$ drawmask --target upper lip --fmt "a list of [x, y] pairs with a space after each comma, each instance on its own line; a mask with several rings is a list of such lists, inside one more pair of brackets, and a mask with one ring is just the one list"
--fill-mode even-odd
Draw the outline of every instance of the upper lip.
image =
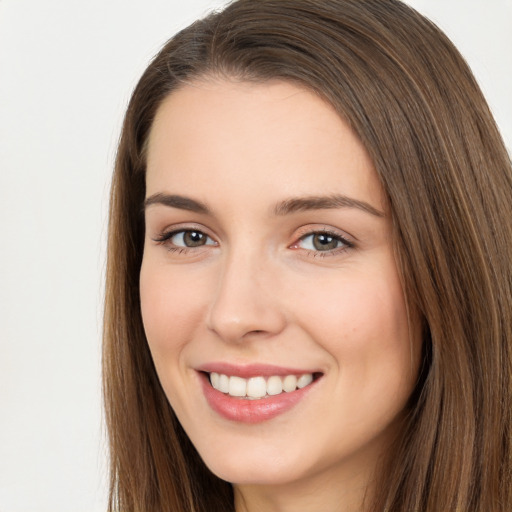
[[200, 372], [212, 373], [213, 372], [230, 376], [236, 376], [244, 378], [249, 378], [259, 376], [269, 377], [274, 376], [301, 375], [311, 373], [322, 373], [317, 370], [294, 368], [261, 363], [245, 364], [235, 364], [224, 362], [211, 362], [199, 366], [196, 370]]

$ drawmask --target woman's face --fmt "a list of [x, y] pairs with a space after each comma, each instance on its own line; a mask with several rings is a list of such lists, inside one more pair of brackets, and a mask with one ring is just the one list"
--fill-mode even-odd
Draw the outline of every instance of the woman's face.
[[148, 149], [145, 246], [140, 278], [142, 313], [147, 339], [161, 384], [184, 429], [209, 468], [221, 478], [239, 484], [280, 485], [326, 477], [367, 479], [384, 447], [388, 445], [417, 378], [420, 349], [419, 335], [409, 330], [404, 298], [393, 254], [391, 222], [376, 172], [360, 141], [329, 105], [311, 92], [283, 82], [253, 84], [211, 80], [188, 85], [171, 94], [160, 107], [151, 132]]

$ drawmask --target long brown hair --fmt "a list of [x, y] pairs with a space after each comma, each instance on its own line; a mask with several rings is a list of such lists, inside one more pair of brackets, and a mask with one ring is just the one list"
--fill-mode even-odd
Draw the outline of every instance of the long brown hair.
[[233, 509], [232, 487], [209, 472], [179, 425], [156, 376], [141, 321], [138, 281], [143, 249], [144, 225], [141, 209], [145, 193], [145, 147], [154, 116], [163, 99], [179, 86], [207, 75], [247, 81], [283, 80], [297, 82], [325, 98], [355, 130], [372, 158], [390, 205], [397, 259], [409, 308], [420, 313], [424, 327], [424, 363], [401, 433], [380, 476], [372, 512], [512, 511], [512, 174], [510, 160], [482, 94], [462, 57], [440, 29], [398, 0], [239, 0], [183, 30], [168, 42], [147, 69], [134, 91], [125, 119], [113, 178], [110, 215], [104, 337], [104, 396], [111, 457], [110, 511], [131, 512], [225, 512]]

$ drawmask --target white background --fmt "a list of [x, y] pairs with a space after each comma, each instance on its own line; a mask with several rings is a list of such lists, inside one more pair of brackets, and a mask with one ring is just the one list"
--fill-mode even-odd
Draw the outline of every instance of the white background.
[[[136, 0], [0, 0], [0, 512], [96, 512], [105, 511], [106, 451], [102, 433], [100, 367], [101, 309], [109, 180], [122, 116], [132, 89], [149, 60], [176, 30], [183, 27], [212, 7], [222, 6], [222, 0]], [[439, 24], [451, 37], [472, 66], [488, 98], [509, 148], [512, 144], [512, 0], [412, 0], [408, 2]]]

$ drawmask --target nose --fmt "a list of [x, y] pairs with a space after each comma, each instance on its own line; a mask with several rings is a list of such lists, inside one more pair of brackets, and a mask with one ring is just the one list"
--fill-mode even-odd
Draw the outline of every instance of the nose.
[[237, 342], [246, 341], [253, 338], [269, 338], [280, 333], [286, 326], [286, 315], [278, 296], [277, 290], [279, 279], [269, 264], [256, 256], [234, 254], [225, 260], [218, 277], [216, 293], [211, 302], [207, 316], [207, 327], [225, 341], [230, 342]]

